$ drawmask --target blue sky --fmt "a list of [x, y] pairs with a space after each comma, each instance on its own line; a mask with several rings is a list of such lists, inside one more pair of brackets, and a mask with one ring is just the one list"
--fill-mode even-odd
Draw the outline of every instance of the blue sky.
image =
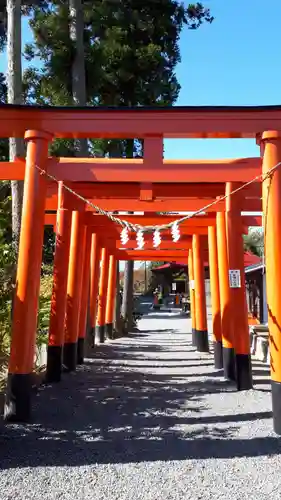
[[[206, 0], [202, 3], [211, 8], [215, 20], [212, 25], [204, 25], [197, 31], [184, 30], [180, 41], [182, 61], [177, 70], [177, 75], [182, 87], [177, 105], [252, 105], [281, 104], [281, 60], [280, 37], [281, 5], [280, 0], [272, 0], [268, 3], [263, 0]], [[259, 152], [254, 140], [227, 139], [222, 140], [170, 140], [165, 147], [167, 158], [214, 158], [223, 157], [227, 158], [243, 156], [256, 156]]]

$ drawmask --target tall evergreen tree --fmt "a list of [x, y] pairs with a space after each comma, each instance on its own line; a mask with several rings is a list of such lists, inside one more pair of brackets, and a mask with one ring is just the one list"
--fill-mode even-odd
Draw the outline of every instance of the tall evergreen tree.
[[[180, 60], [179, 37], [185, 23], [191, 30], [199, 27], [203, 20], [212, 21], [209, 11], [200, 4], [190, 5], [186, 10], [180, 2], [172, 0], [157, 0], [144, 2], [140, 0], [95, 0], [95, 2], [84, 1], [84, 44], [86, 79], [86, 102], [91, 105], [171, 105], [176, 101], [180, 88], [174, 72], [177, 64]], [[31, 61], [35, 55], [39, 57], [44, 66], [40, 70], [33, 68], [29, 69], [25, 76], [28, 83], [27, 97], [32, 101], [53, 104], [70, 104], [72, 100], [71, 68], [75, 54], [69, 34], [70, 19], [66, 2], [56, 1], [44, 8], [34, 8], [31, 24], [35, 37], [35, 43], [27, 46], [26, 55]]]

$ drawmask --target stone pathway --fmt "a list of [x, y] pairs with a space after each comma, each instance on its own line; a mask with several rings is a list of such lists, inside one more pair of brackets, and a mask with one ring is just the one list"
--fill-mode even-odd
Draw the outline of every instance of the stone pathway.
[[258, 500], [279, 497], [281, 486], [281, 439], [275, 436], [272, 430], [270, 386], [267, 367], [260, 363], [254, 363], [255, 388], [251, 391], [239, 393], [223, 380], [222, 373], [213, 369], [212, 355], [196, 353], [191, 345], [190, 321], [178, 313], [151, 312], [139, 322], [139, 332], [97, 348], [92, 358], [74, 374], [66, 375], [62, 383], [57, 386], [41, 388], [34, 398], [34, 419], [33, 424], [0, 426], [0, 498], [4, 500], [13, 499], [76, 500], [96, 499], [117, 500], [248, 499]]

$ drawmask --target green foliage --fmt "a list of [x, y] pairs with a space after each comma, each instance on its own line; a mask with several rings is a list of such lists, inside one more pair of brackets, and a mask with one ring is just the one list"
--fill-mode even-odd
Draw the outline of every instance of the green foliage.
[[9, 184], [2, 181], [0, 185], [0, 385], [1, 383], [1, 376], [7, 365], [9, 348], [10, 329], [11, 307], [11, 302], [13, 290], [13, 272], [15, 264], [15, 258], [14, 249], [12, 243], [6, 240], [11, 224], [11, 196], [6, 194], [9, 189]]
[[39, 309], [38, 314], [37, 343], [37, 347], [48, 342], [48, 331], [50, 316], [51, 298], [53, 281], [52, 270], [52, 266], [44, 266], [43, 269], [44, 275], [41, 277], [40, 286]]
[[246, 251], [249, 251], [255, 255], [262, 257], [264, 253], [264, 235], [263, 231], [259, 230], [250, 230], [248, 234], [244, 236], [244, 247]]
[[[212, 22], [213, 18], [201, 3], [189, 4], [187, 9], [179, 2], [172, 0], [158, 0], [152, 1], [132, 0], [96, 0], [84, 2], [84, 16], [85, 26], [84, 35], [85, 65], [88, 103], [92, 105], [171, 105], [177, 98], [180, 88], [174, 72], [176, 65], [180, 61], [179, 38], [183, 25], [187, 25], [191, 29], [197, 29], [204, 21]], [[25, 74], [24, 80], [27, 99], [32, 102], [65, 105], [72, 105], [71, 67], [75, 47], [69, 37], [69, 23], [68, 2], [53, 1], [43, 8], [35, 6], [30, 24], [34, 33], [35, 43], [25, 46], [25, 56], [30, 62], [38, 56], [43, 64], [42, 69], [29, 68]]]
[[43, 266], [46, 265], [44, 264], [49, 265], [53, 262], [53, 258], [55, 249], [55, 234], [52, 226], [45, 226], [44, 234], [43, 249], [43, 259], [42, 257], [43, 262]]
[[[11, 201], [10, 184], [6, 181], [2, 181], [0, 185], [0, 388], [7, 365], [10, 341], [11, 315], [11, 310], [12, 296], [14, 292], [14, 273], [16, 260], [11, 235]], [[50, 304], [52, 289], [52, 266], [45, 264], [42, 265], [42, 275], [40, 285], [40, 290], [38, 320], [37, 338], [36, 341], [37, 347], [47, 342], [47, 337], [50, 313]], [[53, 238], [53, 231], [45, 231], [45, 240], [43, 256], [45, 262], [50, 262], [52, 260], [54, 236]]]

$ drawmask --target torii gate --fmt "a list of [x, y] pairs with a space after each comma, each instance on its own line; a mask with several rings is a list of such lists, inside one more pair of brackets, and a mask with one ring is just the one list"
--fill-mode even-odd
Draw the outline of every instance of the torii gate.
[[[99, 233], [100, 244], [119, 260], [173, 260], [177, 258], [187, 259], [188, 251], [192, 249], [192, 235], [201, 234], [201, 242], [203, 249], [207, 250], [207, 234], [211, 227], [216, 225], [216, 216], [212, 215], [193, 218], [184, 222], [181, 227], [182, 239], [177, 243], [171, 242], [171, 238], [164, 233], [164, 239], [160, 250], [155, 250], [152, 245], [152, 238], [150, 234], [146, 241], [145, 249], [140, 251], [132, 250], [137, 245], [135, 240], [128, 242], [127, 246], [128, 250], [121, 249], [123, 243], [113, 238], [118, 236], [118, 228], [114, 227], [111, 221], [102, 216], [85, 213], [83, 223], [91, 230]], [[201, 332], [201, 337], [197, 333], [194, 325], [194, 343], [199, 351], [209, 351], [208, 340], [206, 310], [206, 305], [202, 296], [197, 305], [198, 314], [205, 319], [200, 322], [206, 327], [196, 329]], [[106, 315], [103, 311], [103, 301], [98, 313], [99, 318], [98, 331], [100, 339], [103, 343], [106, 334], [110, 337], [112, 333], [112, 311]], [[174, 220], [171, 216], [150, 215], [148, 216], [127, 216], [126, 220], [133, 224], [140, 224], [151, 225], [161, 223], [165, 224]], [[71, 369], [75, 368], [77, 333], [73, 332], [70, 337], [72, 349], [68, 348], [68, 355], [64, 355], [64, 364]], [[63, 341], [61, 337], [62, 327], [56, 328], [51, 320], [50, 336], [51, 344], [62, 345]], [[248, 226], [261, 225], [261, 217], [254, 217], [244, 216], [241, 218], [245, 233]], [[215, 364], [217, 368], [223, 368], [221, 335], [215, 351]], [[56, 367], [50, 360], [48, 375], [51, 380], [60, 376], [61, 366]], [[229, 362], [224, 364], [226, 377], [234, 379], [234, 356]], [[83, 359], [82, 350], [85, 327], [79, 328], [79, 358]], [[104, 284], [100, 287], [100, 295], [105, 297], [105, 290], [108, 274], [102, 274]], [[55, 225], [56, 216], [48, 214], [45, 218], [45, 223]], [[64, 311], [63, 305], [63, 297], [53, 305], [52, 311], [58, 307]], [[113, 273], [114, 265], [110, 265], [104, 260], [102, 268]], [[90, 257], [87, 243], [85, 243], [86, 267]], [[86, 324], [86, 305], [83, 312], [82, 326]], [[111, 238], [102, 236], [111, 227], [110, 234]], [[95, 314], [92, 313], [92, 327], [95, 328]], [[107, 303], [111, 310], [111, 291]], [[69, 330], [74, 322], [72, 310]], [[214, 318], [214, 331], [216, 331], [217, 318]], [[62, 260], [65, 266], [67, 254]], [[90, 308], [95, 312], [95, 307], [93, 303]], [[114, 283], [114, 278], [109, 278], [110, 283]], [[247, 385], [251, 384], [251, 381], [244, 381]], [[85, 282], [89, 279], [86, 271], [86, 275]], [[92, 294], [93, 299], [95, 303], [95, 294]], [[203, 280], [202, 272], [199, 280]], [[103, 258], [108, 260], [108, 254]], [[86, 304], [86, 298], [81, 301]], [[87, 290], [85, 283], [83, 290]], [[62, 322], [65, 313], [62, 313]], [[177, 256], [174, 255], [177, 249]], [[57, 312], [54, 316], [58, 316]]]
[[[255, 181], [251, 187], [263, 180], [263, 209], [266, 227], [265, 237], [267, 276], [267, 290], [271, 351], [273, 418], [275, 431], [281, 434], [281, 342], [280, 338], [281, 310], [281, 293], [279, 283], [281, 279], [281, 261], [279, 254], [281, 211], [281, 174], [277, 166], [281, 159], [281, 107], [215, 107], [111, 109], [91, 108], [83, 109], [22, 107], [1, 105], [0, 137], [25, 137], [27, 144], [26, 164], [20, 159], [13, 163], [0, 165], [0, 178], [25, 179], [22, 223], [17, 276], [17, 290], [14, 307], [11, 350], [5, 416], [9, 419], [26, 420], [30, 414], [30, 377], [33, 367], [33, 357], [36, 328], [42, 246], [45, 217], [46, 199], [51, 200], [56, 192], [47, 178], [45, 172], [63, 183], [77, 183], [77, 188], [93, 190], [88, 196], [102, 203], [103, 196], [95, 190], [97, 185], [122, 184], [128, 188], [128, 197], [124, 196], [123, 205], [128, 211], [131, 185], [137, 185], [138, 195], [133, 197], [139, 208], [148, 203], [146, 210], [179, 211], [188, 197], [196, 199], [190, 200], [190, 210], [195, 210], [198, 191], [192, 191], [194, 183], [203, 190], [208, 185], [210, 200], [222, 194], [211, 188], [219, 184], [222, 191], [226, 190], [227, 198], [216, 216], [216, 223], [203, 227], [193, 227], [192, 238], [192, 250], [188, 249], [190, 267], [194, 275], [195, 335], [200, 348], [206, 339], [206, 330], [200, 302], [203, 296], [202, 273], [203, 238], [208, 230], [212, 291], [212, 296], [217, 298], [217, 315], [221, 320], [224, 370], [230, 377], [236, 377], [238, 389], [251, 388], [251, 369], [243, 271], [242, 219], [240, 211], [260, 209], [260, 200], [241, 192], [230, 195], [241, 183]], [[208, 138], [254, 138], [261, 144], [261, 158], [208, 162], [180, 162], [163, 160], [163, 137]], [[48, 145], [53, 137], [100, 138], [144, 138], [144, 160], [108, 160], [86, 159], [81, 170], [81, 159], [48, 159]], [[70, 261], [67, 269], [61, 261], [60, 275], [64, 274], [71, 300], [66, 317], [66, 335], [72, 319], [78, 322], [81, 293], [76, 290], [73, 279], [81, 274], [81, 258], [78, 245], [87, 238], [83, 211], [75, 206], [63, 206], [63, 201], [58, 207], [57, 248], [64, 248], [64, 252], [56, 252], [61, 259], [70, 243]], [[103, 247], [100, 285], [105, 292], [105, 264], [113, 247]], [[240, 271], [241, 287], [230, 289], [228, 270]], [[114, 203], [107, 194], [103, 205], [113, 210]], [[177, 190], [183, 190], [190, 184], [189, 195], [176, 196]], [[53, 358], [60, 359], [62, 346], [55, 346]], [[64, 341], [64, 350], [74, 349], [77, 343]], [[167, 197], [155, 194], [164, 184], [167, 190]], [[88, 241], [97, 241], [99, 231], [88, 237]], [[221, 340], [217, 340], [214, 348], [219, 350]], [[115, 254], [120, 258], [120, 249], [115, 246]], [[67, 244], [64, 238], [67, 232], [71, 237]], [[233, 358], [236, 364], [236, 374], [230, 372], [234, 367]], [[261, 179], [262, 174], [270, 173], [267, 178]], [[175, 204], [169, 204], [169, 199], [176, 199]], [[104, 301], [98, 309], [104, 311]], [[177, 189], [168, 195], [172, 186]], [[89, 183], [85, 188], [78, 183]]]

